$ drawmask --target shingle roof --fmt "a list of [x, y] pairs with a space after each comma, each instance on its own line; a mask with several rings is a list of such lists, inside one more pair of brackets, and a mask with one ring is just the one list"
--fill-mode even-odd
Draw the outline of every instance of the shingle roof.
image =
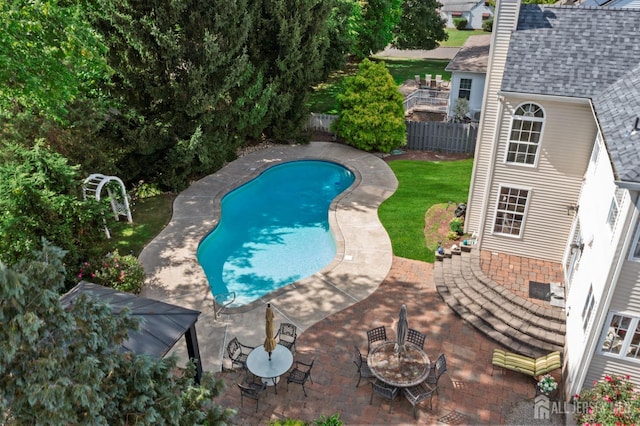
[[446, 12], [463, 12], [470, 11], [480, 3], [480, 0], [440, 0], [440, 2], [443, 6], [439, 9]]
[[638, 77], [640, 58], [640, 10], [602, 8], [560, 7], [537, 5], [522, 5], [517, 28], [512, 36], [502, 84], [502, 91], [585, 98], [591, 98], [612, 160], [617, 179], [640, 182], [640, 131], [630, 136], [628, 130], [633, 127], [636, 116], [640, 116], [640, 84]]
[[447, 71], [462, 71], [469, 72], [486, 73], [490, 48], [491, 35], [482, 35], [470, 36], [465, 43], [451, 60], [445, 69]]

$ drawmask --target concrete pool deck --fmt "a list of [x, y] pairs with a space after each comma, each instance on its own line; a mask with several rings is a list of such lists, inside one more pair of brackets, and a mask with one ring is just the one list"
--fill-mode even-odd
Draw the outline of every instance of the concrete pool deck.
[[[391, 268], [393, 259], [390, 239], [378, 219], [377, 207], [397, 190], [397, 180], [388, 165], [381, 158], [341, 144], [328, 142], [312, 142], [307, 145], [278, 145], [246, 155], [232, 162], [217, 172], [194, 183], [174, 200], [172, 219], [165, 229], [143, 250], [139, 257], [147, 276], [142, 296], [197, 310], [202, 313], [196, 325], [199, 346], [204, 371], [217, 372], [228, 366], [224, 355], [227, 342], [235, 336], [246, 345], [257, 346], [264, 342], [264, 319], [266, 303], [271, 303], [276, 315], [276, 322], [290, 322], [297, 326], [299, 334], [328, 316], [344, 309], [368, 297], [380, 286]], [[216, 320], [214, 316], [214, 305], [208, 282], [196, 258], [197, 245], [216, 225], [220, 217], [220, 201], [225, 194], [257, 176], [269, 167], [279, 163], [304, 159], [326, 160], [340, 163], [354, 172], [356, 178], [352, 186], [334, 200], [329, 213], [329, 221], [336, 240], [337, 254], [333, 262], [320, 272], [282, 288], [242, 308], [228, 309]], [[186, 344], [178, 342], [173, 350], [184, 362], [187, 358]]]

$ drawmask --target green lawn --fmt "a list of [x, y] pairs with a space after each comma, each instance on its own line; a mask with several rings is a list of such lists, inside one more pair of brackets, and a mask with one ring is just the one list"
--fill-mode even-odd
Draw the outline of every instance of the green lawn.
[[176, 195], [168, 193], [139, 200], [132, 207], [132, 216], [134, 223], [130, 224], [123, 220], [110, 227], [111, 239], [105, 240], [103, 253], [109, 252], [117, 249], [121, 255], [131, 254], [138, 256], [146, 244], [150, 242], [169, 223], [172, 213], [172, 205]]
[[[449, 61], [447, 60], [412, 60], [408, 59], [396, 60], [389, 60], [385, 59], [385, 63], [395, 81], [398, 86], [402, 85], [406, 80], [413, 79], [415, 75], [431, 74], [433, 76], [438, 75], [442, 75], [444, 80], [450, 80], [451, 74], [444, 70]], [[334, 73], [328, 78], [326, 82], [320, 84], [315, 87], [308, 104], [312, 112], [330, 114], [337, 114], [337, 107], [336, 96], [340, 89], [341, 84], [345, 77], [353, 75], [357, 72], [357, 64], [350, 64], [346, 70]]]
[[491, 33], [480, 30], [462, 30], [452, 29], [448, 28], [446, 31], [449, 36], [448, 40], [440, 42], [440, 47], [461, 47], [466, 41], [469, 36], [476, 35], [486, 35]]
[[426, 211], [433, 205], [451, 201], [455, 203], [466, 202], [468, 197], [468, 191], [471, 175], [473, 159], [466, 159], [457, 161], [433, 162], [406, 160], [396, 160], [389, 163], [399, 182], [398, 190], [380, 206], [378, 213], [380, 220], [390, 236], [394, 255], [410, 259], [432, 262], [436, 259], [434, 254], [436, 247], [426, 247], [424, 232]]

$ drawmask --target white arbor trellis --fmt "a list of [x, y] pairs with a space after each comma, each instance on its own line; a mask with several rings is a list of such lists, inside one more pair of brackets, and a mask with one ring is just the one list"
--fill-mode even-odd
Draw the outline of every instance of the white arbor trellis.
[[[128, 197], [126, 191], [125, 186], [121, 179], [115, 176], [108, 176], [97, 173], [89, 175], [84, 181], [82, 188], [83, 192], [83, 196], [85, 200], [89, 197], [93, 197], [100, 202], [102, 190], [106, 188], [111, 207], [116, 220], [119, 220], [120, 216], [126, 216], [129, 223], [133, 223]], [[105, 231], [109, 239], [111, 237], [108, 230], [105, 226]], [[118, 187], [119, 191], [115, 191], [114, 185]], [[113, 182], [113, 186], [109, 184]]]

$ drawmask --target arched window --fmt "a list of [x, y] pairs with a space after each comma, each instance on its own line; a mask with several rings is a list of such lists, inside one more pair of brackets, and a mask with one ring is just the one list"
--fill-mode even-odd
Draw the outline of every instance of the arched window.
[[511, 129], [506, 158], [506, 163], [512, 163], [532, 165], [536, 164], [536, 160], [544, 119], [544, 113], [539, 105], [528, 103], [518, 107], [514, 113], [512, 118]]

